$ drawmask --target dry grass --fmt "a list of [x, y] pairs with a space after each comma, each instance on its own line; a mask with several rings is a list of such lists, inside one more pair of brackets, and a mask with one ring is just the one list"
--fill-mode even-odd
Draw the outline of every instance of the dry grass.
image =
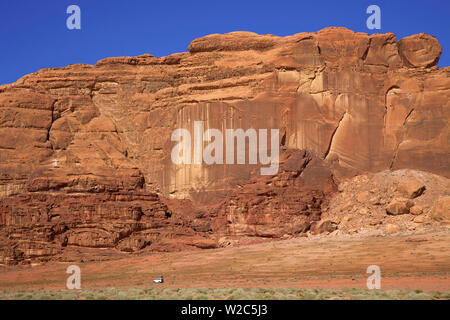
[[399, 299], [414, 300], [450, 300], [450, 291], [440, 292], [435, 291], [427, 292], [423, 292], [420, 290], [381, 290], [347, 289], [336, 290], [326, 289], [269, 288], [138, 288], [122, 289], [110, 288], [105, 289], [67, 290], [42, 290], [4, 291], [0, 292], [0, 299], [3, 300], [170, 300], [174, 299], [179, 300], [266, 300], [322, 300], [345, 299], [362, 300], [382, 299], [395, 300]]

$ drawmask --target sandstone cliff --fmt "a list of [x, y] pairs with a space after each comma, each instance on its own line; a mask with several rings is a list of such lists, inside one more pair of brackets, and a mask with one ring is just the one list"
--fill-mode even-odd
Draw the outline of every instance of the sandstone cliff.
[[[393, 33], [368, 35], [343, 28], [327, 28], [314, 33], [301, 33], [286, 37], [240, 32], [211, 35], [192, 41], [187, 52], [158, 58], [148, 54], [136, 57], [119, 57], [100, 60], [96, 65], [72, 65], [62, 68], [44, 69], [19, 79], [16, 83], [0, 86], [0, 254], [5, 264], [34, 258], [51, 259], [70, 247], [113, 248], [124, 251], [183, 249], [187, 247], [207, 248], [216, 246], [220, 237], [231, 235], [274, 237], [305, 232], [321, 215], [321, 207], [335, 190], [339, 181], [362, 173], [411, 168], [450, 177], [449, 137], [450, 133], [450, 68], [437, 69], [441, 48], [435, 37], [424, 34], [414, 35], [397, 41]], [[262, 177], [255, 173], [255, 165], [175, 165], [170, 157], [172, 147], [171, 134], [176, 127], [192, 130], [194, 121], [202, 121], [204, 128], [279, 129], [282, 154], [278, 175]]]

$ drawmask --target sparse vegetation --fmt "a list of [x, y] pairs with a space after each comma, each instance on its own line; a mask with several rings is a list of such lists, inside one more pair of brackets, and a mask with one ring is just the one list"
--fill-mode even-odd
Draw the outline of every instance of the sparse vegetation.
[[251, 299], [262, 300], [330, 300], [341, 299], [374, 300], [384, 299], [395, 300], [401, 299], [412, 300], [450, 300], [450, 291], [440, 292], [434, 291], [428, 292], [424, 292], [420, 290], [377, 290], [355, 289], [342, 289], [338, 290], [328, 289], [308, 289], [286, 288], [146, 288], [140, 289], [136, 288], [124, 289], [109, 288], [107, 289], [65, 290], [34, 290], [12, 291], [5, 290], [0, 292], [0, 300], [120, 300], [169, 300], [173, 299], [180, 300], [208, 300], [212, 299], [235, 300], [247, 300]]

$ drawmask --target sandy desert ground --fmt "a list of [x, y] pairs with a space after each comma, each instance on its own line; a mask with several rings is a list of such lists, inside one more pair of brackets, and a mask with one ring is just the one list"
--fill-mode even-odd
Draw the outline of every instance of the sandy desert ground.
[[[416, 234], [403, 234], [383, 237], [350, 235], [331, 237], [317, 236], [218, 249], [136, 255], [131, 255], [123, 259], [107, 261], [80, 263], [82, 289], [78, 290], [77, 297], [84, 291], [94, 292], [99, 290], [105, 294], [99, 298], [119, 298], [104, 291], [112, 288], [121, 290], [140, 289], [158, 290], [167, 289], [194, 289], [194, 293], [203, 292], [202, 298], [210, 298], [207, 292], [216, 292], [221, 288], [246, 288], [288, 288], [294, 290], [307, 290], [311, 289], [330, 290], [367, 289], [366, 282], [368, 275], [365, 271], [369, 265], [378, 265], [381, 270], [381, 290], [408, 290], [416, 292], [438, 292], [440, 297], [449, 298], [450, 286], [450, 232], [443, 232]], [[41, 265], [6, 267], [0, 268], [0, 295], [4, 300], [18, 292], [32, 292], [26, 297], [31, 298], [43, 292], [57, 292], [71, 291], [66, 289], [66, 268], [71, 263], [48, 263]], [[161, 274], [165, 279], [164, 284], [155, 284], [151, 281]]]

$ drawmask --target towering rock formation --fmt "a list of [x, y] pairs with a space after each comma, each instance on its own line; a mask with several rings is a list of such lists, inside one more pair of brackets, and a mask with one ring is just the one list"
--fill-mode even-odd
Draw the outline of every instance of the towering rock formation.
[[[424, 34], [414, 35], [397, 41], [393, 33], [369, 35], [342, 28], [327, 28], [314, 33], [301, 33], [286, 37], [240, 32], [211, 35], [192, 41], [187, 52], [158, 58], [148, 54], [136, 57], [106, 58], [93, 65], [78, 64], [60, 68], [44, 69], [19, 79], [16, 83], [0, 86], [0, 255], [6, 264], [33, 258], [50, 259], [72, 246], [114, 248], [125, 251], [179, 249], [189, 246], [214, 247], [219, 237], [228, 234], [269, 236], [273, 237], [304, 232], [313, 221], [320, 219], [320, 205], [336, 188], [335, 182], [360, 173], [402, 168], [418, 169], [449, 177], [450, 68], [437, 68], [441, 47], [434, 37]], [[193, 132], [193, 121], [202, 121], [203, 129], [214, 128], [224, 131], [231, 128], [279, 129], [282, 154], [279, 173], [274, 176], [260, 177], [255, 165], [198, 164], [176, 165], [171, 160], [172, 132], [179, 127]], [[261, 184], [262, 192], [254, 185]]]

